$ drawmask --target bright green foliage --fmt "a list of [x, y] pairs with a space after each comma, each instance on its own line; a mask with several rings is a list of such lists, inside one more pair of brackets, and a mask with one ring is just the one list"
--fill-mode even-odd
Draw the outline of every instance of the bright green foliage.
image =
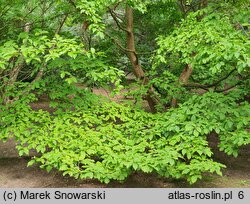
[[[240, 31], [237, 31], [230, 22], [229, 17], [222, 13], [213, 13], [212, 9], [206, 9], [189, 15], [187, 19], [182, 23], [181, 27], [175, 30], [172, 35], [165, 37], [160, 37], [158, 43], [161, 48], [157, 51], [160, 53], [171, 53], [172, 56], [179, 58], [180, 62], [186, 64], [190, 64], [194, 69], [197, 75], [204, 78], [211, 77], [236, 68], [239, 73], [244, 73], [250, 65], [250, 46], [248, 38], [245, 34]], [[163, 62], [164, 58], [162, 58]]]
[[[19, 109], [16, 113], [12, 106], [6, 110], [8, 117], [3, 117], [1, 129], [1, 137], [6, 139], [15, 136], [20, 145], [17, 146], [20, 155], [28, 154], [31, 149], [35, 149], [38, 152], [42, 153], [42, 157], [35, 157], [29, 164], [36, 162], [40, 163], [42, 168], [49, 170], [55, 168], [76, 178], [96, 178], [103, 182], [107, 183], [113, 179], [122, 181], [130, 174], [134, 171], [155, 172], [164, 177], [181, 178], [186, 178], [191, 184], [202, 177], [202, 172], [216, 172], [221, 175], [220, 170], [223, 165], [215, 162], [211, 159], [212, 153], [206, 140], [206, 134], [217, 128], [217, 124], [226, 122], [221, 120], [222, 116], [217, 116], [216, 105], [214, 112], [210, 112], [211, 109], [205, 111], [199, 115], [195, 112], [200, 111], [199, 106], [208, 106], [207, 101], [214, 95], [208, 94], [202, 98], [197, 96], [191, 99], [177, 111], [171, 111], [164, 114], [158, 114], [154, 115], [113, 103], [108, 103], [104, 101], [98, 101], [92, 97], [92, 101], [81, 103], [79, 98], [74, 99], [79, 102], [79, 106], [73, 111], [69, 111], [63, 112], [58, 110], [53, 116], [44, 111], [31, 111], [28, 106], [19, 104]], [[198, 108], [189, 109], [189, 103], [194, 104]], [[212, 103], [213, 97], [209, 103]], [[224, 102], [221, 99], [220, 104]], [[250, 141], [243, 141], [246, 143]]]
[[[188, 10], [179, 7], [178, 1], [165, 0], [159, 1], [80, 0], [66, 1], [29, 1], [19, 0], [6, 2], [0, 0], [0, 131], [0, 140], [5, 141], [14, 137], [18, 143], [17, 148], [20, 156], [28, 155], [31, 149], [40, 154], [32, 159], [27, 165], [37, 164], [48, 171], [56, 169], [77, 179], [94, 178], [106, 183], [112, 180], [124, 181], [132, 172], [139, 171], [158, 174], [163, 177], [186, 180], [191, 184], [202, 178], [203, 174], [207, 172], [220, 174], [224, 165], [213, 160], [213, 153], [206, 136], [211, 134], [219, 140], [218, 148], [229, 155], [237, 157], [239, 148], [250, 143], [250, 106], [248, 100], [250, 87], [249, 72], [250, 58], [249, 29], [249, 13], [246, 9], [246, 2], [240, 1], [232, 5], [233, 1], [214, 1], [206, 8], [199, 10], [199, 1], [187, 1], [185, 6]], [[128, 99], [124, 104], [112, 102], [89, 91], [97, 87], [116, 91], [120, 95], [124, 94], [118, 90], [129, 84], [131, 91], [125, 93], [133, 97], [129, 104]], [[126, 5], [134, 9], [134, 30], [136, 50], [127, 50], [123, 44], [127, 34], [131, 32], [126, 31], [125, 10]], [[124, 71], [130, 71], [131, 66], [124, 53], [133, 52], [148, 78], [126, 81]], [[156, 106], [158, 112], [154, 114], [143, 110], [144, 98], [152, 93], [159, 102]], [[43, 110], [34, 110], [30, 107], [45, 95], [50, 104], [50, 112]], [[194, 70], [186, 83], [180, 83], [180, 76], [186, 64]], [[171, 103], [174, 98], [178, 103], [177, 108], [171, 108]], [[110, 8], [118, 18], [116, 23], [109, 12]], [[119, 41], [118, 48], [124, 52], [118, 52], [116, 46]]]
[[[246, 129], [250, 123], [249, 104], [244, 104], [239, 108], [234, 98], [220, 94], [208, 93], [202, 96], [194, 96], [188, 101], [180, 106], [178, 110], [171, 110], [163, 114], [152, 114], [137, 110], [131, 108], [97, 99], [95, 95], [88, 95], [88, 92], [75, 89], [76, 96], [70, 105], [70, 100], [55, 104], [59, 109], [52, 115], [45, 111], [31, 111], [30, 107], [26, 105], [27, 101], [9, 106], [5, 111], [1, 112], [2, 117], [1, 124], [1, 139], [7, 139], [14, 136], [19, 143], [17, 147], [20, 155], [28, 154], [30, 150], [34, 149], [43, 155], [30, 161], [29, 165], [37, 162], [48, 171], [55, 168], [76, 178], [95, 178], [107, 184], [110, 180], [123, 180], [134, 171], [155, 172], [164, 177], [184, 178], [193, 183], [202, 178], [202, 172], [214, 172], [221, 174], [220, 170], [223, 165], [215, 162], [211, 159], [212, 153], [205, 136], [214, 131], [218, 134], [221, 141], [220, 148], [230, 155], [237, 156], [237, 150], [240, 146], [250, 144], [249, 133]], [[73, 104], [78, 104], [74, 111], [68, 110]], [[74, 89], [69, 92], [74, 94]], [[84, 97], [84, 102], [80, 99]]]
[[[201, 90], [207, 91], [211, 89], [217, 92], [222, 92], [237, 87], [236, 91], [232, 93], [241, 92], [239, 99], [244, 95], [249, 95], [249, 80], [250, 52], [248, 19], [247, 14], [249, 13], [245, 6], [240, 4], [234, 7], [229, 3], [213, 3], [210, 7], [190, 13], [170, 35], [163, 35], [158, 37], [157, 42], [159, 47], [156, 56], [154, 56], [154, 67], [148, 75], [153, 78], [150, 83], [158, 87], [162, 103], [165, 104], [173, 98], [177, 98], [179, 101], [184, 102], [195, 92], [202, 92]], [[189, 79], [184, 85], [179, 82], [179, 77], [187, 64], [193, 69], [192, 74]], [[242, 16], [237, 12], [241, 10]]]

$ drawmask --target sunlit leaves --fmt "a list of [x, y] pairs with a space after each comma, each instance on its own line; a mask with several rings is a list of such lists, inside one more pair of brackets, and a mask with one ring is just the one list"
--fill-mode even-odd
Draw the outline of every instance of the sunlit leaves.
[[[189, 16], [183, 21], [181, 26], [174, 31], [170, 36], [165, 37], [161, 37], [158, 39], [159, 49], [158, 51], [160, 60], [164, 55], [169, 54], [178, 58], [183, 64], [191, 64], [197, 73], [201, 72], [207, 76], [213, 76], [216, 74], [221, 73], [227, 70], [229, 71], [234, 68], [236, 68], [240, 74], [249, 68], [248, 63], [250, 56], [250, 47], [248, 41], [248, 37], [243, 33], [235, 29], [231, 23], [229, 18], [222, 13], [217, 13], [209, 8], [208, 9], [189, 14]], [[160, 61], [164, 62], [164, 58]]]
[[[0, 122], [5, 124], [1, 130], [1, 137], [6, 137], [6, 132], [9, 137], [15, 136], [9, 133], [14, 131], [16, 137], [20, 142], [18, 149], [21, 154], [27, 154], [31, 148], [43, 153], [40, 157], [35, 157], [34, 161], [40, 163], [41, 167], [50, 170], [54, 168], [76, 178], [95, 178], [106, 183], [112, 180], [124, 180], [133, 171], [155, 172], [162, 176], [177, 178], [185, 178], [192, 184], [202, 177], [203, 172], [215, 172], [221, 176], [220, 169], [224, 166], [211, 160], [212, 153], [205, 136], [214, 130], [218, 132], [221, 141], [220, 148], [228, 154], [237, 155], [237, 150], [240, 146], [249, 144], [249, 134], [245, 129], [249, 124], [249, 105], [246, 104], [238, 107], [233, 98], [226, 97], [222, 94], [207, 93], [203, 96], [195, 96], [185, 103], [178, 109], [172, 109], [168, 112], [163, 114], [152, 114], [114, 103], [108, 103], [104, 101], [95, 100], [96, 96], [85, 95], [89, 101], [82, 101], [80, 94], [88, 94], [84, 90], [76, 92], [73, 99], [67, 99], [68, 93], [74, 93], [73, 89], [66, 92], [68, 84], [59, 91], [56, 86], [53, 94], [53, 99], [62, 101], [55, 106], [58, 110], [50, 117], [46, 111], [31, 111], [23, 104], [17, 115], [8, 113], [12, 118]], [[230, 119], [235, 122], [227, 129], [223, 128]], [[17, 117], [14, 124], [12, 117]], [[75, 107], [73, 112], [71, 109], [73, 104]], [[64, 111], [58, 111], [62, 106]], [[35, 163], [31, 161], [29, 165]], [[224, 121], [225, 116], [228, 120]], [[94, 100], [90, 100], [92, 96]]]

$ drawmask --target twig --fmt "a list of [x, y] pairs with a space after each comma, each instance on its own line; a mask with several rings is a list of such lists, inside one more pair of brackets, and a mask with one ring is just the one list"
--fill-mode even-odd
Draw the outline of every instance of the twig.
[[66, 14], [65, 15], [59, 26], [56, 31], [55, 34], [59, 34], [63, 26], [66, 21], [69, 14], [68, 13]]
[[120, 24], [118, 19], [117, 16], [116, 16], [114, 11], [110, 8], [109, 7], [109, 12], [114, 20], [119, 29], [120, 29], [126, 32], [130, 32]]
[[209, 88], [213, 87], [217, 85], [228, 78], [228, 77], [236, 71], [236, 68], [234, 69], [227, 74], [227, 75], [215, 82], [211, 84], [205, 84], [205, 85], [193, 83], [194, 84], [190, 84], [192, 83], [184, 85], [185, 87], [196, 88], [200, 88], [204, 89], [205, 88]]

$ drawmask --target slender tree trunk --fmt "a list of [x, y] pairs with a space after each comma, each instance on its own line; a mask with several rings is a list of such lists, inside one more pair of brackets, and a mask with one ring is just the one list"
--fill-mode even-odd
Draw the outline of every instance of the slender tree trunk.
[[[145, 75], [145, 73], [140, 64], [138, 56], [136, 52], [135, 44], [135, 40], [133, 28], [134, 28], [133, 15], [133, 10], [131, 7], [127, 6], [126, 7], [126, 28], [127, 36], [126, 40], [127, 48], [128, 51], [127, 52], [128, 57], [132, 65], [133, 71], [135, 75], [138, 79], [143, 80], [143, 84], [146, 85], [148, 84], [149, 80]], [[148, 91], [146, 96], [145, 97], [149, 105], [152, 112], [156, 112], [155, 106], [158, 102], [159, 101], [155, 98], [154, 93], [153, 87], [151, 87]]]
[[187, 83], [191, 75], [193, 70], [191, 66], [192, 65], [187, 64], [189, 65], [186, 65], [181, 74], [179, 78], [179, 81], [184, 84], [188, 84]]
[[127, 49], [132, 51], [128, 52], [127, 51], [128, 56], [133, 68], [134, 73], [138, 79], [144, 79], [145, 75], [145, 74], [139, 62], [138, 56], [137, 56], [135, 48], [135, 39], [133, 31], [133, 24], [134, 26], [133, 17], [133, 10], [128, 5], [126, 8], [126, 16], [127, 28], [126, 26], [127, 34]]
[[[187, 84], [190, 77], [193, 71], [193, 70], [191, 66], [192, 65], [187, 64], [183, 70], [179, 78], [179, 82], [185, 85], [186, 84]], [[177, 107], [177, 99], [175, 98], [173, 98], [171, 103], [172, 107]]]

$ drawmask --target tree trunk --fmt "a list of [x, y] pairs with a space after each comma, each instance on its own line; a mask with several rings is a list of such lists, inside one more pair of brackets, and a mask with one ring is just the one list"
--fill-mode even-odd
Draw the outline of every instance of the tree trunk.
[[189, 65], [186, 65], [179, 78], [179, 81], [184, 84], [188, 84], [187, 83], [191, 75], [193, 70], [191, 66], [192, 65], [187, 64]]
[[[130, 61], [132, 65], [133, 71], [135, 75], [138, 79], [142, 80], [144, 85], [147, 85], [149, 81], [149, 80], [145, 75], [145, 73], [140, 64], [138, 56], [136, 52], [135, 43], [135, 39], [133, 29], [134, 25], [133, 18], [133, 10], [131, 7], [127, 6], [126, 7], [126, 28], [127, 36], [126, 40], [127, 48], [127, 54]], [[156, 112], [155, 106], [158, 102], [158, 101], [154, 96], [154, 91], [152, 87], [148, 90], [146, 97], [145, 95], [145, 98], [149, 105], [152, 112]]]
[[[186, 84], [187, 84], [190, 77], [193, 71], [193, 70], [191, 66], [192, 65], [187, 64], [183, 70], [179, 78], [179, 82], [185, 85]], [[177, 107], [177, 99], [175, 98], [173, 98], [171, 103], [172, 107]]]
[[130, 61], [132, 65], [134, 73], [138, 79], [144, 79], [145, 75], [145, 74], [139, 62], [138, 56], [136, 55], [135, 44], [135, 40], [133, 30], [133, 10], [128, 5], [126, 8], [126, 16], [127, 28], [126, 26], [127, 34], [127, 49], [131, 51], [127, 53]]

